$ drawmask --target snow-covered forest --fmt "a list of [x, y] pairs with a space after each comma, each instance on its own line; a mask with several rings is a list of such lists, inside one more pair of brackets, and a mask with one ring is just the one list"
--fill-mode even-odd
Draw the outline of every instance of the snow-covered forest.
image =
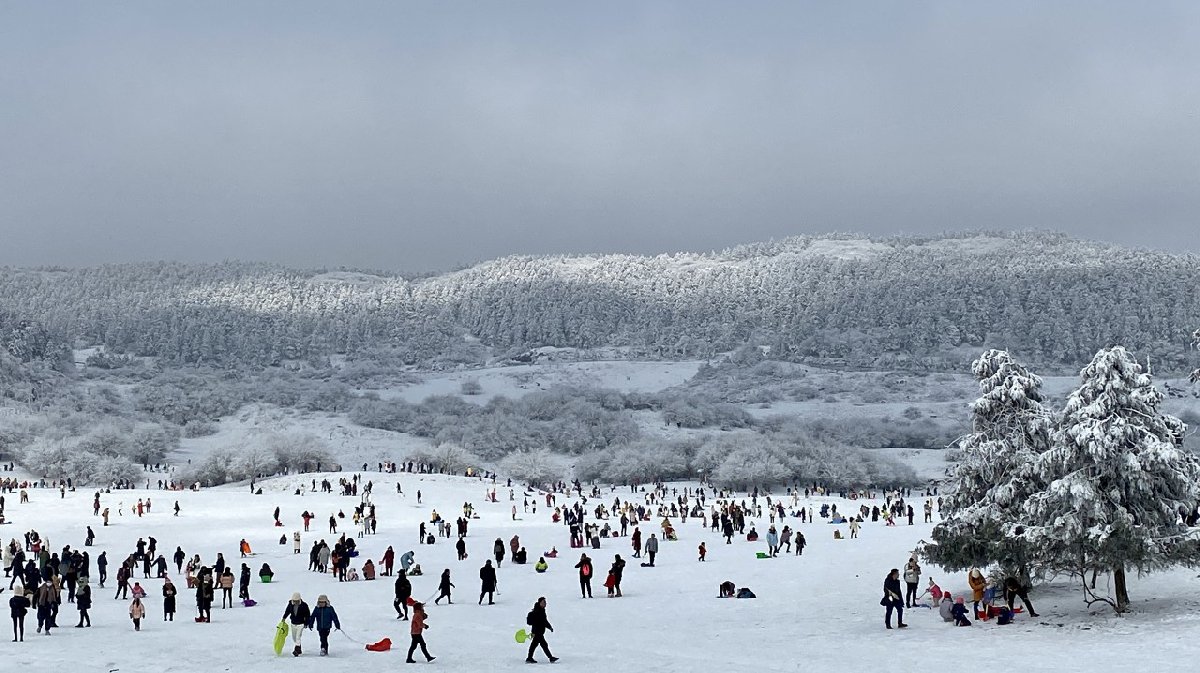
[[[216, 484], [305, 467], [414, 458], [452, 471], [467, 465], [497, 466], [535, 482], [573, 476], [616, 482], [708, 477], [736, 488], [817, 480], [833, 486], [916, 484], [944, 472], [946, 459], [916, 471], [902, 458], [958, 446], [970, 429], [967, 405], [976, 390], [967, 364], [990, 344], [1002, 344], [1044, 375], [1064, 373], [1047, 392], [1048, 403], [1064, 405], [1079, 366], [1102, 346], [1123, 345], [1158, 373], [1183, 373], [1195, 364], [1187, 344], [1197, 309], [1194, 258], [1125, 250], [1041, 233], [875, 241], [841, 236], [795, 239], [703, 255], [510, 258], [439, 276], [412, 280], [381, 273], [291, 270], [256, 264], [180, 265], [167, 263], [75, 269], [0, 269], [0, 411], [0, 456], [48, 477], [110, 482], [137, 475], [143, 465], [188, 458], [187, 479]], [[1195, 391], [1184, 379], [1166, 387], [1170, 411], [1196, 424]]]
[[27, 320], [59, 342], [106, 346], [110, 352], [184, 363], [266, 366], [300, 358], [319, 362], [332, 356], [438, 368], [480, 364], [497, 355], [518, 355], [534, 347], [623, 348], [631, 358], [704, 359], [747, 343], [770, 346], [772, 358], [854, 368], [963, 371], [983, 348], [998, 347], [1021, 353], [1032, 366], [1062, 373], [1078, 369], [1098, 348], [1119, 343], [1152, 360], [1156, 371], [1183, 371], [1187, 365], [1186, 342], [1200, 309], [1200, 266], [1194, 256], [1128, 249], [1049, 234], [998, 233], [870, 240], [851, 236], [801, 237], [704, 254], [511, 257], [436, 276], [415, 279], [384, 272], [297, 270], [262, 264], [129, 264], [77, 269], [0, 269], [0, 329], [9, 345], [14, 324]]

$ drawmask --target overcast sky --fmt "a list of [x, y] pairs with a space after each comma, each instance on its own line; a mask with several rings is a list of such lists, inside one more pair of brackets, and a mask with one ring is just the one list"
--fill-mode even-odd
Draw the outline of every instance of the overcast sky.
[[843, 231], [885, 234], [971, 229], [1055, 229], [1082, 237], [1200, 252], [1200, 2], [874, 2], [474, 2], [29, 2], [0, 2], [0, 265], [81, 265], [145, 259], [274, 261], [294, 265], [433, 270], [512, 253], [702, 251], [795, 234]]

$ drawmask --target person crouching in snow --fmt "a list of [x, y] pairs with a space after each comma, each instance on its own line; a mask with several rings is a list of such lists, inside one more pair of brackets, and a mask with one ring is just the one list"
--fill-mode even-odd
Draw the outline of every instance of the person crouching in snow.
[[971, 622], [967, 617], [967, 609], [965, 606], [964, 599], [959, 596], [951, 609], [951, 613], [954, 619], [955, 626], [972, 626]]
[[292, 639], [294, 643], [293, 656], [299, 657], [302, 651], [301, 642], [303, 633], [311, 616], [311, 612], [309, 607], [302, 599], [298, 592], [293, 594], [286, 607], [281, 619], [289, 622]]
[[330, 604], [327, 596], [323, 594], [317, 598], [317, 606], [312, 612], [307, 622], [307, 627], [311, 629], [315, 627], [318, 633], [320, 642], [320, 655], [325, 657], [328, 653], [328, 638], [331, 628], [340, 630], [340, 622], [335, 610]]

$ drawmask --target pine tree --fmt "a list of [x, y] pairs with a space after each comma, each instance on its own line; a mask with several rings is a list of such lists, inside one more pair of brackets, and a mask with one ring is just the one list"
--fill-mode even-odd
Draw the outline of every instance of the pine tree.
[[972, 432], [959, 441], [960, 454], [942, 508], [943, 521], [934, 528], [932, 536], [936, 544], [926, 546], [925, 554], [933, 562], [950, 570], [958, 570], [998, 563], [1009, 571], [1024, 572], [1031, 554], [1025, 539], [1005, 534], [1008, 527], [1020, 522], [1021, 506], [1038, 485], [1033, 469], [1037, 457], [1048, 449], [1053, 425], [1051, 414], [1042, 406], [1041, 387], [1042, 381], [1004, 351], [989, 350], [973, 363], [972, 370], [980, 385], [981, 396], [971, 404]]
[[[1193, 332], [1193, 340], [1192, 345], [1196, 350], [1200, 350], [1200, 329], [1198, 329]], [[1200, 382], [1200, 368], [1198, 368], [1191, 373], [1190, 378], [1192, 382]]]
[[[1200, 459], [1180, 447], [1186, 426], [1178, 419], [1158, 411], [1163, 396], [1133, 357], [1122, 346], [1101, 350], [1081, 372], [1081, 386], [1070, 395], [1052, 448], [1037, 459], [1036, 470], [1048, 487], [1025, 502], [1027, 525], [1022, 535], [1037, 551], [1040, 565], [1069, 573], [1083, 580], [1086, 601], [1110, 603], [1118, 613], [1127, 611], [1129, 603], [1125, 573], [1132, 568], [1141, 573], [1180, 564], [1190, 566], [1200, 564], [1200, 529], [1187, 529], [1179, 512], [1200, 500]], [[1086, 583], [1087, 572], [1112, 572], [1113, 597], [1098, 596]]]

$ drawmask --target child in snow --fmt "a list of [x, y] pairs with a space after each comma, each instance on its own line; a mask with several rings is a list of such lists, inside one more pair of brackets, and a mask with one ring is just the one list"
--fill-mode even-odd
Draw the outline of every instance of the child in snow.
[[965, 607], [964, 598], [958, 597], [951, 611], [954, 621], [955, 626], [971, 626], [971, 623], [967, 617], [967, 608]]
[[134, 625], [135, 631], [140, 631], [140, 624], [142, 619], [145, 615], [145, 608], [140, 597], [135, 596], [130, 606], [129, 613]]
[[705, 562], [706, 552], [706, 547], [704, 542], [699, 543], [698, 552], [699, 556], [698, 560], [701, 562]]
[[939, 614], [945, 623], [954, 621], [954, 617], [952, 613], [954, 602], [949, 592], [943, 593], [943, 595], [939, 605]]

